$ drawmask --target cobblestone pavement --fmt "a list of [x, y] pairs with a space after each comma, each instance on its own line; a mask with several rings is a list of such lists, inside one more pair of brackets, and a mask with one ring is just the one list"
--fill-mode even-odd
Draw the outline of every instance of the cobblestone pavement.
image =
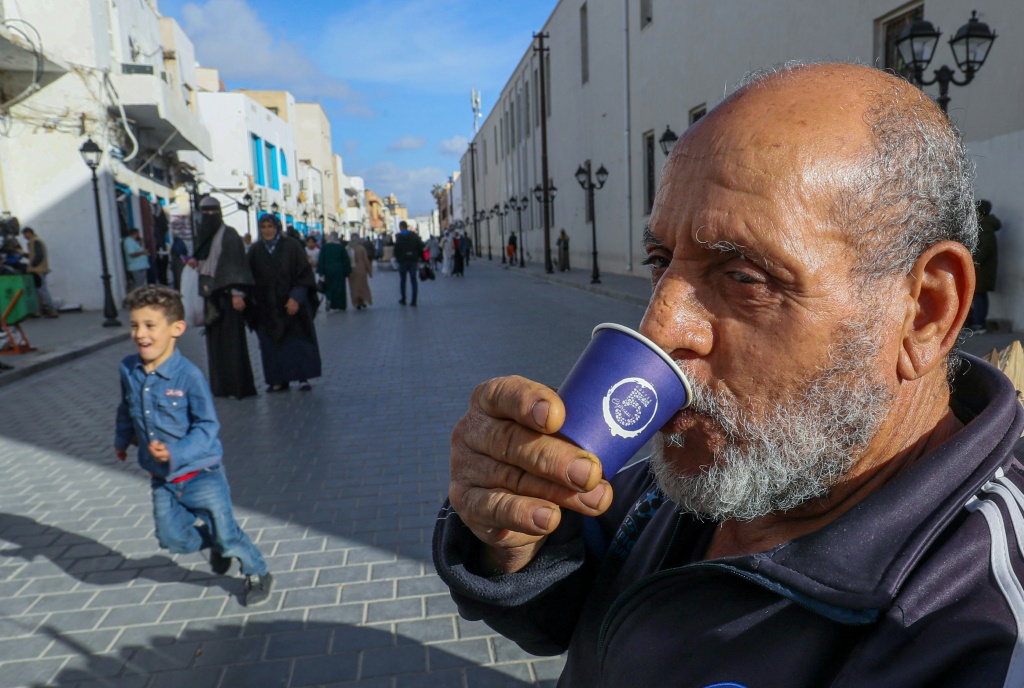
[[[242, 688], [344, 685], [405, 687], [551, 686], [563, 660], [529, 656], [482, 625], [461, 620], [430, 562], [430, 537], [437, 510], [446, 492], [449, 434], [479, 380], [514, 372], [558, 385], [598, 322], [615, 321], [636, 327], [643, 311], [639, 305], [504, 271], [474, 260], [465, 276], [421, 284], [419, 308], [398, 306], [398, 273], [383, 271], [371, 281], [377, 306], [317, 318], [325, 371], [310, 394], [294, 391], [238, 401], [217, 400], [227, 467], [239, 521], [268, 558], [277, 588], [268, 606], [249, 611], [240, 605], [241, 578], [213, 576], [203, 555], [172, 556], [156, 547], [147, 478], [132, 462], [122, 466], [112, 455], [113, 418], [118, 396], [117, 362], [133, 348], [123, 342], [3, 387], [0, 398], [0, 688], [50, 686], [138, 688]], [[205, 367], [202, 339], [191, 330], [180, 345], [186, 355]], [[258, 377], [256, 342], [249, 341]]]

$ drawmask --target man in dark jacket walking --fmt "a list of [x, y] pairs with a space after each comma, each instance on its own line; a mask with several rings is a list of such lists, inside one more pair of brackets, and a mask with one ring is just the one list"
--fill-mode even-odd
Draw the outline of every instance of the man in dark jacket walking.
[[399, 232], [395, 240], [395, 256], [399, 266], [401, 298], [399, 303], [406, 306], [406, 280], [407, 274], [411, 283], [412, 298], [408, 305], [417, 306], [418, 291], [417, 270], [419, 264], [423, 257], [424, 243], [417, 233], [409, 229], [407, 222], [403, 220], [399, 224]]
[[693, 385], [693, 402], [661, 428], [650, 459], [605, 476], [600, 459], [557, 436], [567, 411], [552, 388], [515, 376], [481, 383], [451, 439], [449, 498], [434, 529], [434, 563], [466, 619], [481, 619], [532, 653], [569, 653], [559, 686], [645, 686], [777, 688], [961, 688], [1024, 685], [1024, 557], [1024, 470], [1012, 452], [1024, 429], [1024, 414], [1009, 380], [987, 363], [952, 352], [975, 290], [972, 249], [977, 240], [970, 162], [961, 136], [929, 97], [898, 77], [860, 65], [785, 66], [756, 76], [683, 134], [667, 161], [644, 240], [654, 290], [639, 331], [677, 361]]
[[995, 291], [998, 260], [998, 247], [996, 233], [1001, 227], [1001, 222], [992, 212], [992, 203], [987, 200], [980, 200], [978, 204], [979, 236], [977, 247], [974, 252], [977, 280], [973, 302], [967, 326], [977, 334], [983, 334], [987, 332], [986, 324], [989, 306], [988, 292]]

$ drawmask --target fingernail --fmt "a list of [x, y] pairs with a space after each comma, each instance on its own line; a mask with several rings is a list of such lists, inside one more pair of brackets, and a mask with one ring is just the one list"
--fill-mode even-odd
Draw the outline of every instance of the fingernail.
[[574, 485], [581, 490], [585, 488], [594, 466], [593, 462], [587, 459], [579, 458], [572, 461], [567, 468], [566, 475], [569, 481]]
[[532, 521], [539, 529], [547, 530], [552, 516], [552, 509], [547, 507], [543, 507], [535, 510], [532, 515]]
[[577, 496], [581, 503], [592, 509], [597, 509], [605, 493], [605, 488], [604, 484], [599, 484], [595, 489], [589, 492], [581, 493]]
[[538, 426], [542, 428], [546, 428], [546, 423], [548, 418], [550, 407], [550, 402], [546, 401], [538, 401], [533, 407], [531, 413], [533, 419]]

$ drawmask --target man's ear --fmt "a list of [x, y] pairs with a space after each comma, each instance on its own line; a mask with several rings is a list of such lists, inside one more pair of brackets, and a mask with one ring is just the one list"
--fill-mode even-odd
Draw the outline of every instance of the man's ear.
[[183, 320], [179, 320], [171, 323], [171, 332], [173, 337], [176, 338], [180, 337], [185, 332], [187, 328], [187, 323]]
[[898, 372], [903, 380], [912, 380], [921, 378], [942, 364], [947, 354], [955, 344], [969, 311], [975, 288], [975, 270], [972, 256], [966, 247], [958, 242], [945, 241], [932, 246], [921, 254], [905, 279], [906, 295], [906, 312], [903, 327]]

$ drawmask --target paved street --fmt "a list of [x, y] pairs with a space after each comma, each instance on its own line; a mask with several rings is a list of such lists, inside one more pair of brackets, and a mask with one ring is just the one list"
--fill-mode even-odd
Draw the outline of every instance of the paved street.
[[[419, 309], [398, 306], [397, 272], [380, 272], [372, 279], [375, 307], [317, 318], [325, 372], [311, 393], [289, 392], [239, 401], [217, 400], [227, 465], [239, 521], [265, 554], [276, 577], [277, 591], [267, 606], [250, 611], [240, 605], [241, 578], [213, 576], [203, 555], [172, 556], [156, 547], [147, 478], [134, 463], [120, 465], [112, 455], [113, 418], [118, 396], [117, 362], [134, 349], [124, 342], [5, 386], [0, 392], [3, 422], [0, 443], [0, 688], [28, 686], [240, 688], [343, 685], [408, 687], [553, 686], [562, 660], [531, 657], [481, 624], [462, 621], [430, 562], [430, 537], [437, 509], [446, 493], [448, 438], [476, 383], [497, 374], [517, 373], [558, 385], [599, 321], [638, 325], [643, 307], [500, 269], [486, 260], [470, 264], [464, 279], [442, 277], [421, 286]], [[205, 368], [202, 339], [191, 330], [180, 344], [184, 353]], [[261, 376], [254, 340], [250, 342], [258, 380]]]

